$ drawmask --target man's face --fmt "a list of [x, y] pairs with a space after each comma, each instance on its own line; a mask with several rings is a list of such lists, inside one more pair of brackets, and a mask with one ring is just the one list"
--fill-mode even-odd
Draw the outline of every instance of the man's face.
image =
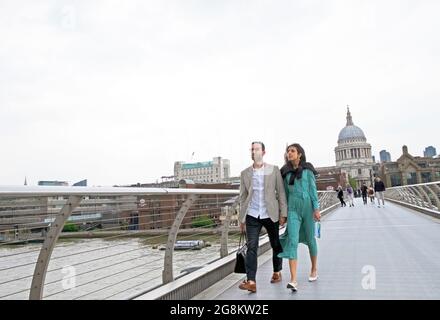
[[254, 143], [251, 147], [251, 156], [253, 161], [257, 161], [258, 162], [262, 161], [264, 154], [265, 156], [265, 151], [262, 150], [262, 145], [258, 143]]

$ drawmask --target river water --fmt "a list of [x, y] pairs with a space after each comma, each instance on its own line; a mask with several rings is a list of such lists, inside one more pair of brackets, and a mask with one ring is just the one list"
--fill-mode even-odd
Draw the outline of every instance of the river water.
[[[139, 237], [121, 240], [85, 239], [58, 243], [53, 252], [45, 282], [43, 299], [126, 299], [161, 284], [164, 256], [165, 251], [155, 249], [150, 245], [145, 245]], [[28, 299], [32, 277], [41, 244], [29, 244], [17, 246], [0, 246], [0, 299]], [[219, 258], [220, 245], [214, 242], [211, 247], [206, 247], [200, 250], [182, 251], [175, 251], [173, 259], [175, 277], [205, 265]]]

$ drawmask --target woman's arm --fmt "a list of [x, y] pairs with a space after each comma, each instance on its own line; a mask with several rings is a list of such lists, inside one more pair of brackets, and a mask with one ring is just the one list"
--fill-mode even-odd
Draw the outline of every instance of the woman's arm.
[[316, 179], [312, 171], [308, 170], [304, 170], [307, 172], [307, 176], [309, 189], [308, 191], [312, 201], [313, 210], [315, 211], [319, 210], [320, 206], [320, 205], [317, 192]]

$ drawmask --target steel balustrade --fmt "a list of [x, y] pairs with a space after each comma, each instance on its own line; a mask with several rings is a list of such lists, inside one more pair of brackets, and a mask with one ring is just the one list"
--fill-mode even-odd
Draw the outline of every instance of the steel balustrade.
[[[3, 277], [0, 286], [0, 298], [6, 298], [29, 292], [29, 299], [42, 299], [48, 297], [57, 297], [66, 298], [65, 294], [69, 288], [58, 291], [52, 290], [44, 295], [45, 288], [73, 278], [99, 271], [146, 257], [149, 262], [108, 274], [78, 284], [75, 288], [82, 292], [74, 298], [87, 297], [98, 291], [112, 290], [107, 297], [118, 297], [118, 292], [115, 286], [138, 279], [143, 281], [134, 283], [128, 289], [137, 288], [144, 283], [150, 283], [153, 288], [175, 280], [175, 246], [176, 240], [197, 236], [213, 239], [218, 242], [218, 247], [210, 249], [209, 254], [201, 258], [178, 256], [180, 264], [185, 263], [184, 267], [197, 268], [201, 265], [227, 256], [236, 250], [239, 231], [237, 217], [239, 210], [239, 190], [225, 189], [211, 189], [111, 188], [71, 187], [2, 187], [0, 189], [0, 248], [13, 248], [14, 245], [37, 241], [43, 242], [40, 248], [5, 254], [0, 253], [0, 272], [7, 272], [10, 278]], [[80, 237], [86, 244], [90, 236], [117, 241], [134, 237], [147, 236], [146, 240], [159, 246], [164, 245], [164, 253], [138, 254], [144, 247], [134, 247], [127, 241], [76, 252], [77, 248], [72, 244], [59, 243], [58, 238]], [[61, 260], [67, 260], [66, 265], [71, 266], [93, 265], [90, 268], [75, 275], [59, 278], [55, 277], [55, 271], [64, 270]], [[322, 211], [338, 204], [335, 191], [318, 191]], [[212, 219], [210, 224], [194, 228], [195, 220], [207, 216]], [[68, 254], [52, 257], [53, 249], [74, 250]], [[101, 280], [105, 282], [103, 287], [86, 290], [87, 286]], [[63, 231], [68, 225], [86, 229], [74, 233]], [[17, 290], [2, 292], [2, 286], [6, 287], [14, 283]], [[20, 261], [36, 255], [38, 251], [38, 258], [33, 262], [20, 263]], [[85, 255], [91, 255], [91, 259], [80, 261], [70, 261]], [[30, 274], [23, 274], [22, 269], [30, 269], [33, 265], [35, 270]], [[103, 261], [109, 258], [113, 259], [96, 268], [96, 262]], [[109, 249], [116, 250], [116, 253], [100, 256]], [[118, 276], [118, 281], [109, 284], [109, 278]], [[129, 255], [128, 259], [117, 259], [123, 255]], [[424, 195], [432, 189], [419, 191]], [[143, 277], [147, 274], [152, 276], [146, 281]], [[136, 274], [131, 274], [133, 269], [140, 269]], [[120, 277], [124, 273], [130, 273], [129, 277]], [[438, 197], [434, 198], [433, 202], [438, 203]], [[157, 264], [163, 261], [162, 267]], [[51, 268], [50, 262], [56, 266]], [[158, 274], [162, 269], [162, 277]], [[139, 219], [133, 223], [133, 218]], [[120, 291], [121, 298], [124, 290]], [[133, 217], [129, 213], [136, 213]]]

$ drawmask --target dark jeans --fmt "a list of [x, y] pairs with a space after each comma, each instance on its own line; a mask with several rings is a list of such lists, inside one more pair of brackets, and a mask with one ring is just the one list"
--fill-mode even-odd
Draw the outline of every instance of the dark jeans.
[[341, 202], [341, 206], [346, 206], [346, 204], [343, 198], [339, 198], [340, 202]]
[[366, 194], [362, 194], [363, 202], [365, 204], [367, 204], [367, 194], [365, 193]]
[[259, 240], [259, 235], [262, 228], [264, 226], [268, 234], [271, 246], [273, 250], [273, 268], [274, 272], [279, 272], [282, 268], [282, 258], [278, 258], [278, 254], [282, 252], [282, 248], [279, 239], [279, 222], [273, 222], [270, 218], [264, 219], [258, 219], [248, 215], [246, 217], [247, 250], [246, 260], [247, 280], [256, 281], [257, 263], [257, 255]]

